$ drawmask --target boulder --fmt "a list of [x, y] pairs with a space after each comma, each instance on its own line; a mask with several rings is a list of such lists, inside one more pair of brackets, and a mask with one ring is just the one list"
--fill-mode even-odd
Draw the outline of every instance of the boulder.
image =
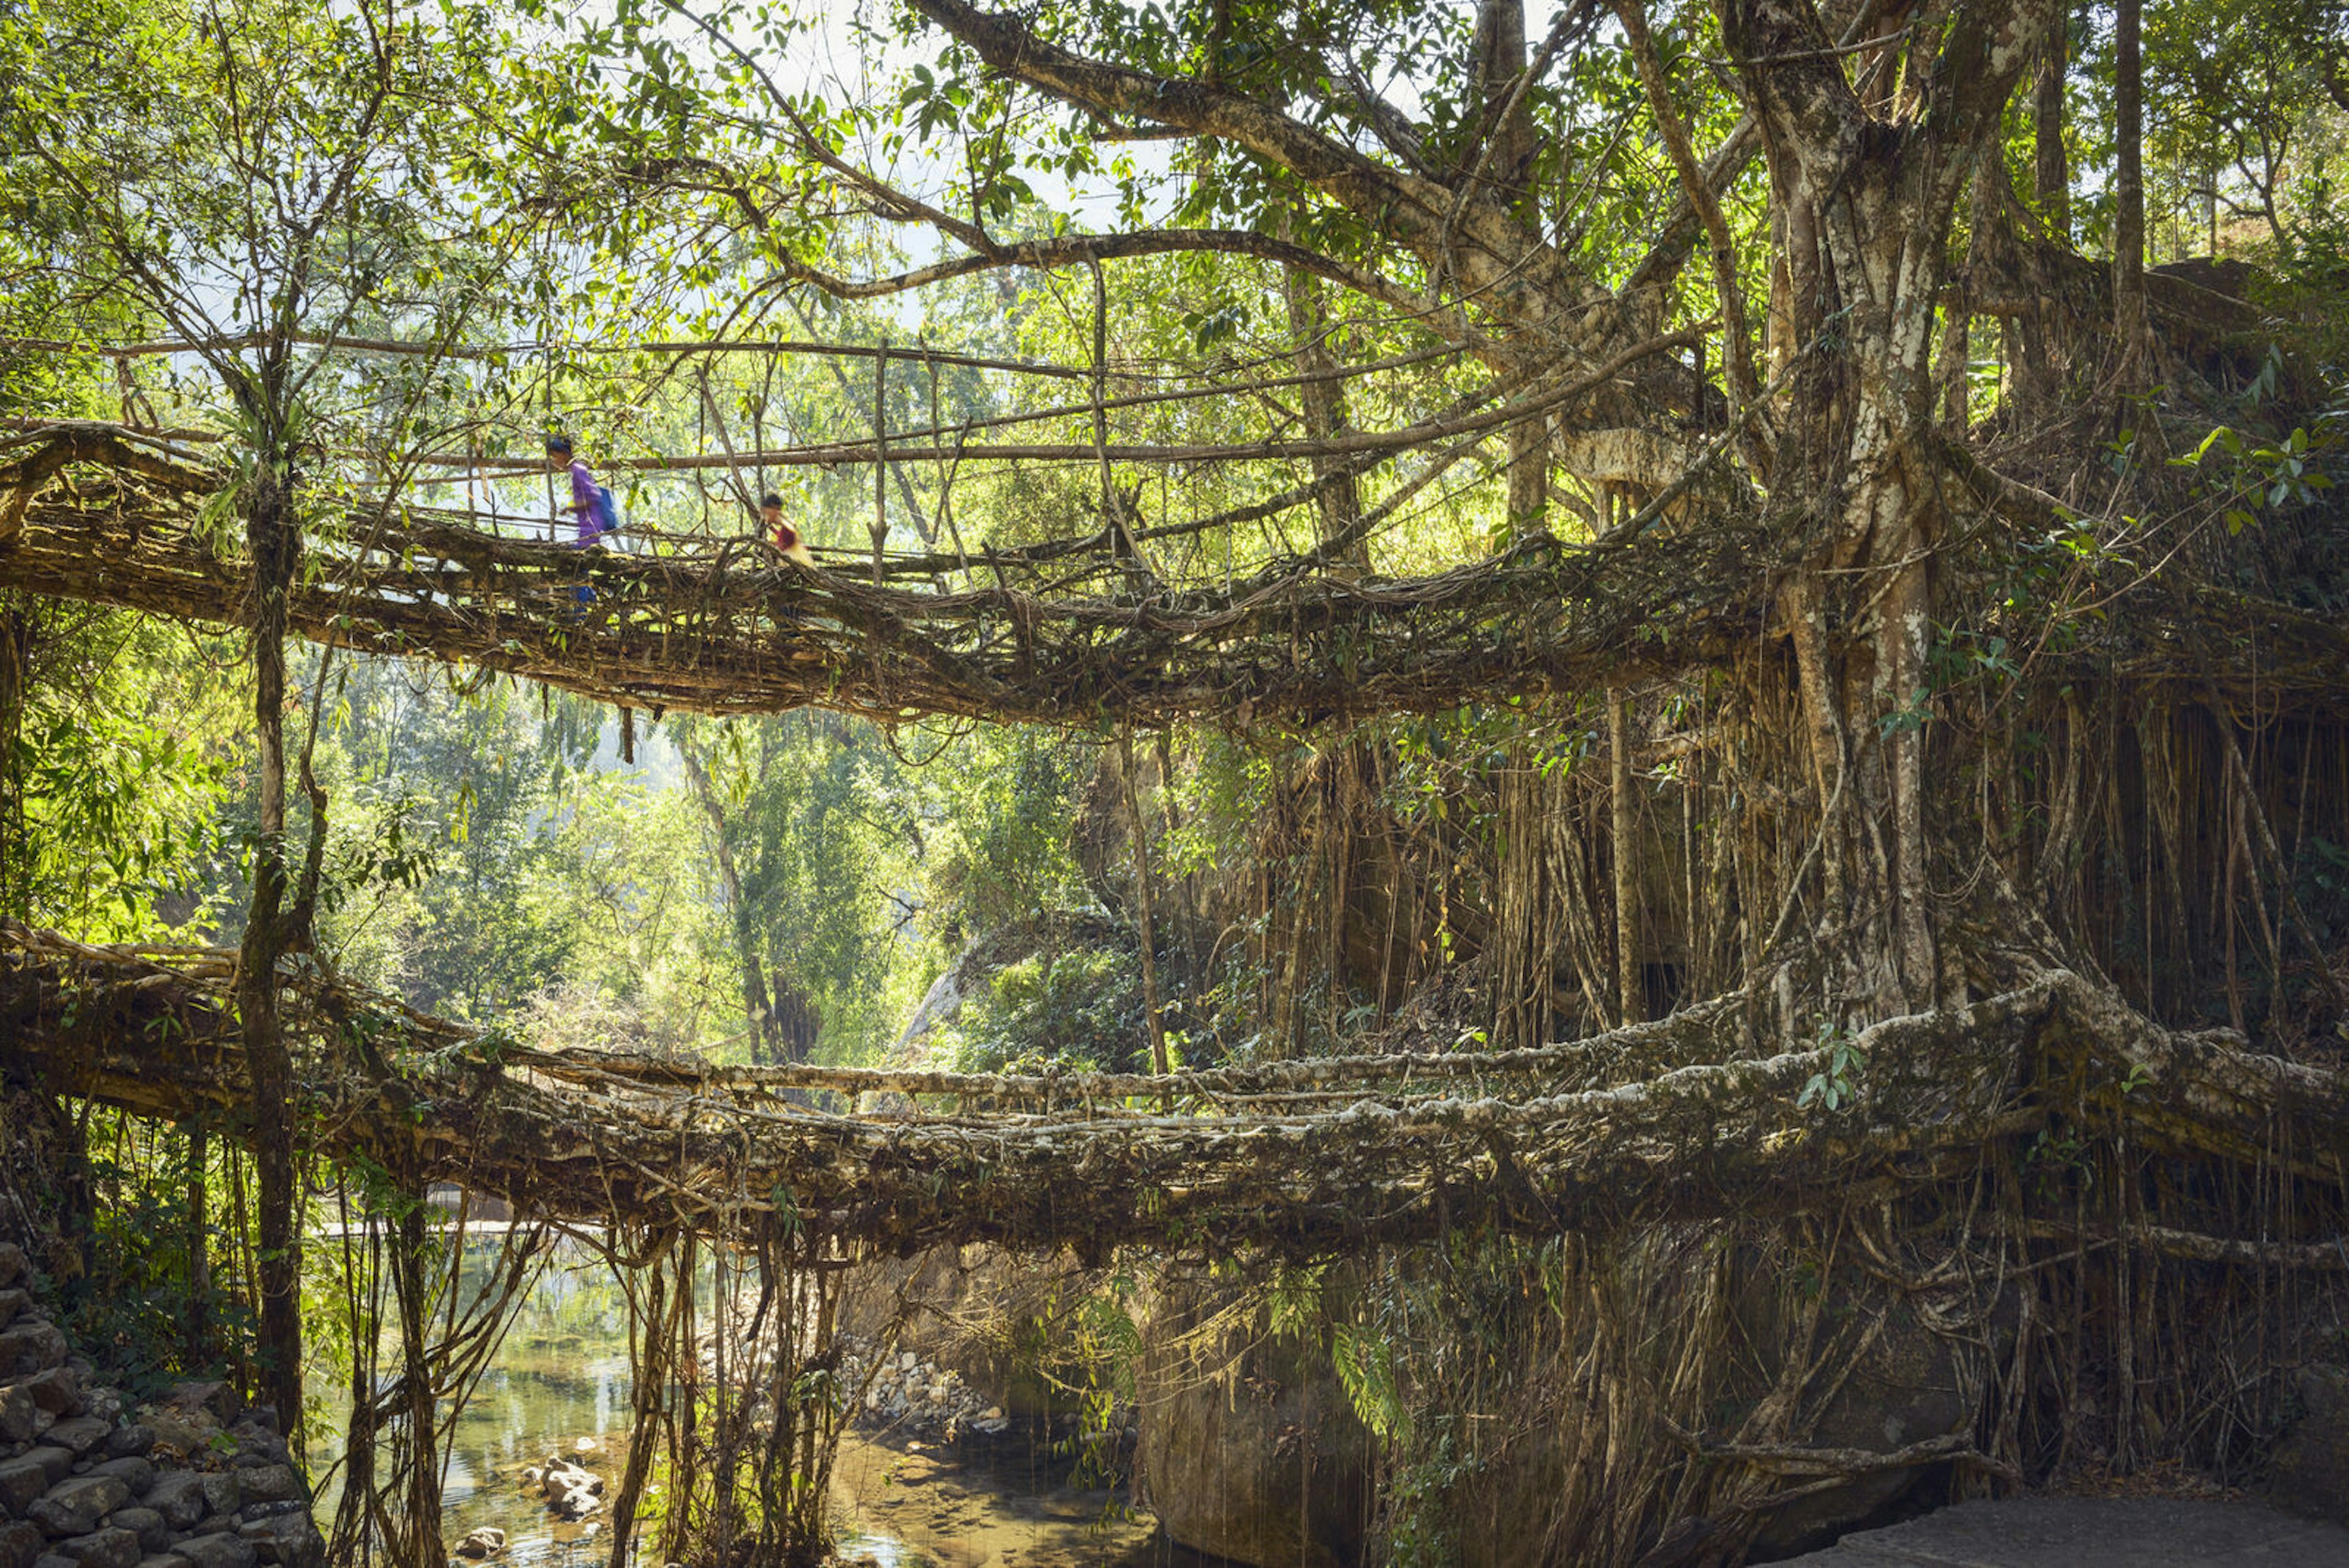
[[0, 1523], [0, 1568], [26, 1568], [45, 1552], [47, 1536], [38, 1527], [26, 1521]]
[[69, 1347], [61, 1331], [46, 1320], [25, 1317], [0, 1334], [0, 1377], [36, 1373], [65, 1365]]
[[21, 1288], [0, 1289], [0, 1329], [13, 1324], [17, 1318], [32, 1307], [30, 1295]]
[[142, 1554], [158, 1552], [171, 1545], [172, 1532], [159, 1512], [150, 1508], [133, 1506], [116, 1510], [104, 1522], [107, 1527], [131, 1531], [139, 1539]]
[[[28, 1506], [26, 1515], [53, 1537], [80, 1537], [96, 1531], [106, 1516], [130, 1501], [129, 1489], [119, 1480], [109, 1477], [81, 1476], [59, 1482]], [[140, 1553], [132, 1552], [133, 1563]]]
[[200, 1478], [200, 1483], [204, 1496], [207, 1512], [217, 1515], [232, 1515], [242, 1506], [243, 1491], [239, 1476], [233, 1471], [204, 1472]]
[[482, 1527], [471, 1532], [455, 1546], [455, 1555], [478, 1560], [496, 1555], [503, 1551], [507, 1542], [506, 1531], [493, 1527]]
[[[1862, 1349], [1841, 1371], [1835, 1393], [1813, 1416], [1807, 1429], [1788, 1438], [1800, 1446], [1888, 1452], [1930, 1438], [1971, 1430], [1976, 1415], [1955, 1342], [1932, 1329], [1909, 1301], [1894, 1293], [1855, 1291], [1844, 1312], [1881, 1316], [1878, 1328], [1862, 1338]], [[1859, 1476], [1837, 1487], [1776, 1510], [1754, 1538], [1753, 1554], [1765, 1561], [1824, 1545], [1849, 1529], [1881, 1521], [1889, 1510], [1934, 1471], [1919, 1468]], [[1792, 1317], [1775, 1303], [1757, 1314], [1766, 1333], [1749, 1332], [1750, 1343], [1775, 1346], [1795, 1342]]]
[[172, 1550], [186, 1560], [192, 1568], [254, 1568], [256, 1560], [254, 1546], [233, 1532], [190, 1536], [179, 1542]]
[[0, 1288], [13, 1287], [27, 1280], [30, 1273], [26, 1256], [21, 1247], [13, 1242], [0, 1243]]
[[135, 1568], [143, 1555], [137, 1535], [129, 1530], [109, 1528], [49, 1543], [49, 1552], [81, 1568]]
[[210, 1451], [211, 1440], [221, 1429], [207, 1417], [194, 1420], [158, 1407], [150, 1407], [140, 1411], [139, 1424], [129, 1430], [144, 1430], [150, 1434], [149, 1452], [183, 1460], [199, 1460]]
[[542, 1495], [559, 1518], [576, 1521], [600, 1509], [605, 1484], [601, 1477], [571, 1460], [558, 1456], [551, 1456], [543, 1468], [539, 1484]]
[[30, 1504], [43, 1495], [55, 1481], [41, 1460], [30, 1454], [16, 1459], [0, 1462], [0, 1515], [22, 1517]]
[[281, 1517], [285, 1515], [308, 1511], [308, 1504], [302, 1500], [292, 1499], [256, 1502], [247, 1502], [238, 1513], [239, 1521], [245, 1521]]
[[250, 1544], [259, 1563], [278, 1564], [282, 1568], [323, 1568], [326, 1552], [326, 1542], [306, 1512], [295, 1512], [244, 1523], [238, 1528], [237, 1536]]
[[79, 1381], [65, 1367], [53, 1367], [24, 1378], [16, 1386], [26, 1390], [40, 1407], [59, 1418], [84, 1414], [85, 1400]]
[[182, 1382], [172, 1386], [159, 1403], [160, 1407], [187, 1419], [204, 1418], [214, 1428], [225, 1427], [236, 1418], [241, 1405], [233, 1386], [222, 1381]]
[[27, 1443], [45, 1430], [44, 1416], [47, 1415], [26, 1386], [17, 1384], [0, 1389], [0, 1443], [16, 1444]]
[[2349, 1524], [2349, 1374], [2337, 1367], [2313, 1366], [2298, 1369], [2292, 1381], [2292, 1404], [2298, 1411], [2273, 1450], [2269, 1484], [2269, 1500], [2281, 1509], [2301, 1515]]
[[253, 1468], [241, 1468], [235, 1472], [244, 1504], [300, 1500], [306, 1501], [307, 1494], [290, 1465], [269, 1464]]
[[110, 1429], [108, 1424], [93, 1417], [83, 1416], [58, 1421], [49, 1428], [45, 1437], [48, 1444], [67, 1450], [77, 1459], [108, 1438]]
[[543, 1494], [552, 1501], [560, 1491], [584, 1490], [599, 1496], [605, 1490], [604, 1480], [594, 1472], [568, 1460], [554, 1459], [545, 1467], [541, 1483]]
[[143, 1458], [150, 1453], [155, 1442], [152, 1428], [142, 1424], [132, 1424], [117, 1428], [108, 1438], [104, 1449], [109, 1458]]
[[133, 1499], [143, 1499], [155, 1480], [156, 1469], [150, 1461], [143, 1458], [133, 1456], [110, 1459], [93, 1465], [87, 1473], [95, 1476], [110, 1476], [123, 1482]]
[[1371, 1509], [1371, 1444], [1320, 1344], [1299, 1345], [1237, 1324], [1204, 1345], [1186, 1335], [1227, 1304], [1218, 1293], [1180, 1288], [1167, 1291], [1144, 1328], [1137, 1403], [1141, 1419], [1140, 1460], [1150, 1501], [1168, 1536], [1184, 1546], [1245, 1563], [1301, 1568], [1340, 1568], [1361, 1560]]
[[258, 1458], [264, 1462], [290, 1462], [290, 1453], [285, 1440], [271, 1430], [249, 1419], [243, 1419], [228, 1428], [229, 1436], [238, 1446], [240, 1461]]
[[141, 1559], [136, 1568], [191, 1568], [185, 1557], [175, 1552], [151, 1553]]
[[206, 1507], [201, 1478], [194, 1472], [173, 1470], [158, 1475], [143, 1498], [145, 1504], [158, 1512], [171, 1528], [181, 1531], [191, 1528], [203, 1516]]

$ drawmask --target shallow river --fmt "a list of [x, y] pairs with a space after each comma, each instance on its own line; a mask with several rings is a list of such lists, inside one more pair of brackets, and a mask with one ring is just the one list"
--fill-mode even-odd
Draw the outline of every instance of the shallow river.
[[[1066, 1464], [1015, 1430], [998, 1438], [952, 1446], [899, 1434], [852, 1432], [841, 1447], [833, 1487], [840, 1558], [896, 1568], [1197, 1568], [1215, 1562], [1155, 1541], [1151, 1521], [1127, 1514], [1123, 1493], [1066, 1486]], [[604, 1563], [610, 1545], [598, 1521], [564, 1523], [520, 1483], [519, 1471], [587, 1438], [599, 1447], [586, 1462], [616, 1486], [630, 1396], [623, 1309], [617, 1286], [598, 1262], [568, 1262], [550, 1270], [520, 1315], [459, 1420], [444, 1491], [445, 1538], [452, 1544], [477, 1526], [505, 1529], [509, 1548], [495, 1563], [523, 1568], [585, 1568]], [[322, 1459], [332, 1459], [347, 1408], [328, 1412]], [[312, 1373], [312, 1386], [340, 1386], [320, 1368]], [[321, 1523], [332, 1515], [332, 1495], [321, 1499]]]

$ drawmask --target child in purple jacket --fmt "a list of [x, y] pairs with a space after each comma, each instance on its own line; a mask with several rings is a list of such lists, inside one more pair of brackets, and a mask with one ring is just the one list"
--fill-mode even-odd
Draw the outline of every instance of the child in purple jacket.
[[[614, 524], [603, 489], [596, 483], [584, 459], [576, 458], [570, 437], [552, 432], [545, 439], [545, 452], [550, 468], [568, 470], [572, 497], [564, 507], [576, 516], [577, 535], [574, 546], [584, 549], [595, 545]], [[583, 581], [574, 590], [574, 597], [581, 614], [597, 597], [593, 585]]]
[[606, 508], [605, 494], [584, 460], [575, 456], [570, 437], [552, 433], [545, 439], [545, 452], [550, 467], [569, 471], [571, 499], [563, 508], [575, 514], [578, 533], [575, 544], [585, 547], [613, 528], [614, 522]]

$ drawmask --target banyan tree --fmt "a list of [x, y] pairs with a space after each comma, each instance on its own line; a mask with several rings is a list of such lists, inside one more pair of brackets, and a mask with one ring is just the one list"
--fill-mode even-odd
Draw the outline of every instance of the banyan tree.
[[[21, 24], [50, 64], [8, 110], [9, 166], [57, 217], [43, 264], [94, 290], [22, 307], [26, 363], [192, 366], [233, 413], [199, 427], [21, 395], [0, 456], [0, 589], [245, 629], [255, 664], [264, 848], [239, 961], [103, 950], [11, 927], [0, 1014], [24, 1033], [12, 1071], [151, 1115], [202, 1098], [279, 1150], [298, 1106], [327, 1152], [501, 1192], [552, 1219], [759, 1240], [761, 1261], [818, 1279], [858, 1247], [1237, 1252], [1272, 1271], [1352, 1260], [1324, 1299], [1339, 1332], [1389, 1337], [1392, 1403], [1478, 1403], [1477, 1469], [1430, 1511], [1466, 1526], [1527, 1506], [1543, 1562], [1713, 1563], [1879, 1503], [1890, 1476], [1968, 1493], [2096, 1464], [2244, 1466], [2273, 1438], [2341, 1294], [2349, 934], [2349, 526], [2327, 484], [2344, 427], [2320, 285], [2212, 256], [2148, 265], [2138, 0], [2124, 0], [2093, 72], [2072, 57], [2093, 20], [2063, 5], [1722, 0], [1711, 7], [1341, 5], [910, 4], [891, 24], [910, 75], [860, 99], [797, 74], [790, 21], [667, 0], [458, 112], [475, 59], [339, 24], [346, 114], [298, 171], [245, 121], [218, 131], [229, 198], [209, 240], [160, 249], [144, 214], [191, 198], [161, 160], [203, 137], [169, 115], [99, 129], [60, 84], [89, 36]], [[1064, 1078], [594, 1061], [477, 1035], [316, 971], [303, 951], [332, 804], [285, 750], [287, 639], [500, 672], [608, 702], [638, 722], [823, 707], [894, 725], [940, 716], [1100, 733], [1158, 1072]], [[564, 388], [641, 410], [675, 394], [691, 420], [614, 441], [610, 474], [740, 486], [771, 472], [850, 473], [873, 540], [803, 571], [731, 528], [670, 524], [636, 554], [588, 558], [450, 499], [531, 470], [528, 432]], [[1153, 871], [1141, 795], [1181, 773], [1176, 743], [1210, 733], [1270, 759], [1249, 862], [1205, 879]], [[549, 234], [627, 276], [629, 309], [719, 301], [689, 332], [612, 334], [557, 352], [481, 283]], [[854, 423], [781, 440], [711, 387], [820, 363]], [[1246, 958], [1247, 1053], [1173, 1071], [1164, 1024]], [[435, 156], [500, 216], [427, 279], [433, 198], [384, 162]], [[1888, 1446], [1847, 1436], [1896, 1345], [1950, 1397]], [[2315, 118], [2344, 109], [2338, 14], [2283, 5], [2245, 22], [2302, 50]], [[1026, 337], [949, 351], [904, 331], [933, 301], [1022, 298]], [[1477, 1357], [1474, 1334], [1380, 1317], [1379, 1273], [1457, 1295], [1523, 1355]], [[1392, 785], [1412, 768], [1442, 776], [1458, 816], [1404, 823]], [[191, 1052], [144, 1075], [123, 1039], [166, 1015]], [[1397, 1475], [1438, 1438], [1363, 1402]], [[1055, 182], [1116, 192], [1113, 222], [1050, 212]], [[2114, 158], [2078, 201], [2083, 94]], [[1477, 525], [1437, 537], [1415, 509], [1447, 493]], [[1271, 319], [1270, 349], [1244, 357], [1232, 323]], [[235, 302], [188, 282], [247, 271]]]

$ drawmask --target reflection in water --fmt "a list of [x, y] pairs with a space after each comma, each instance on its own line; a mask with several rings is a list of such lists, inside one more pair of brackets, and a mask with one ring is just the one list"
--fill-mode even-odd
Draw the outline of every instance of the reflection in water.
[[[600, 1520], [562, 1522], [521, 1485], [519, 1471], [588, 1437], [600, 1450], [586, 1461], [615, 1486], [624, 1459], [629, 1382], [624, 1299], [605, 1264], [576, 1248], [564, 1249], [525, 1304], [458, 1423], [444, 1486], [444, 1537], [451, 1543], [482, 1525], [504, 1529], [510, 1543], [499, 1564], [579, 1568], [604, 1562], [610, 1549]], [[1050, 1454], [1014, 1433], [997, 1442], [962, 1448], [853, 1435], [843, 1441], [835, 1477], [840, 1557], [896, 1568], [1183, 1568], [1209, 1561], [1156, 1543], [1148, 1520], [1120, 1516], [1120, 1493], [1068, 1489]], [[312, 1385], [345, 1392], [314, 1439], [313, 1453], [323, 1462], [336, 1459], [347, 1412], [346, 1379], [314, 1368]], [[469, 1276], [495, 1253], [494, 1240], [477, 1236], [468, 1244]], [[332, 1516], [332, 1490], [320, 1499], [320, 1517]]]

